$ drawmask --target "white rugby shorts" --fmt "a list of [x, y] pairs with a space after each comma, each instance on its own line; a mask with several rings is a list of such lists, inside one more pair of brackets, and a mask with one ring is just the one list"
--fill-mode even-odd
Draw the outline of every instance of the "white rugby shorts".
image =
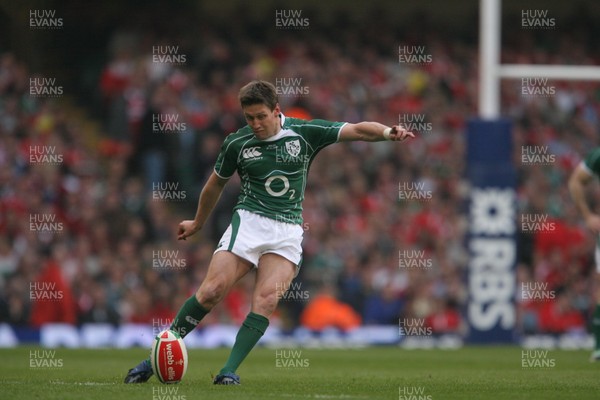
[[304, 230], [301, 225], [279, 221], [242, 209], [238, 209], [234, 213], [230, 224], [221, 238], [215, 252], [228, 251], [250, 262], [257, 268], [261, 255], [269, 253], [277, 254], [292, 262], [296, 267], [296, 275], [299, 270], [302, 258], [302, 244]]

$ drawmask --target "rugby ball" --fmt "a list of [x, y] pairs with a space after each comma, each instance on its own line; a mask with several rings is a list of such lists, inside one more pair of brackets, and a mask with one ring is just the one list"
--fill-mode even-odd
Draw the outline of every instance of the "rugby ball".
[[151, 363], [153, 371], [161, 383], [168, 384], [172, 384], [180, 382], [183, 378], [186, 372], [188, 363], [188, 356], [184, 341], [178, 333], [167, 329], [159, 333], [155, 338], [151, 351]]

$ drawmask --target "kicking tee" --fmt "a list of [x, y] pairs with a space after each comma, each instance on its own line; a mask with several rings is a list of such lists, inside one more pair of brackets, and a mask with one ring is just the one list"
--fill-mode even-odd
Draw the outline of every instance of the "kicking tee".
[[247, 126], [227, 136], [222, 146], [215, 165], [214, 171], [220, 178], [229, 179], [237, 170], [241, 180], [241, 191], [234, 210], [243, 209], [278, 221], [302, 224], [302, 205], [309, 167], [317, 153], [325, 147], [338, 141], [341, 130], [345, 123], [320, 120], [304, 120], [282, 116], [282, 128], [279, 133], [265, 140], [260, 140], [256, 138], [251, 128]]

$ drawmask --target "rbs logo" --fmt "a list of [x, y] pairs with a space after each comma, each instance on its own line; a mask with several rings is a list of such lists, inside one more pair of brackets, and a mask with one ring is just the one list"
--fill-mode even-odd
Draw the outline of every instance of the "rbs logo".
[[516, 318], [513, 302], [515, 290], [515, 279], [512, 269], [516, 259], [516, 246], [511, 236], [516, 230], [515, 218], [516, 214], [514, 189], [487, 188], [473, 190], [471, 194], [470, 219], [470, 232], [472, 236], [468, 245], [471, 255], [468, 265], [469, 271], [469, 291], [470, 295], [468, 311], [468, 317], [472, 327], [481, 331], [491, 331], [497, 326], [504, 330], [514, 329]]

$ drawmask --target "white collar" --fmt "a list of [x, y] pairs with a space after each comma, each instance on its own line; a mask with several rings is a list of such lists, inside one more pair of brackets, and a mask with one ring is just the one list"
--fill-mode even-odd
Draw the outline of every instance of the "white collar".
[[280, 127], [281, 129], [274, 135], [268, 138], [263, 140], [263, 141], [268, 142], [277, 140], [281, 138], [283, 134], [286, 129], [282, 128], [285, 123], [285, 115], [282, 113], [280, 113], [281, 122], [280, 123]]

